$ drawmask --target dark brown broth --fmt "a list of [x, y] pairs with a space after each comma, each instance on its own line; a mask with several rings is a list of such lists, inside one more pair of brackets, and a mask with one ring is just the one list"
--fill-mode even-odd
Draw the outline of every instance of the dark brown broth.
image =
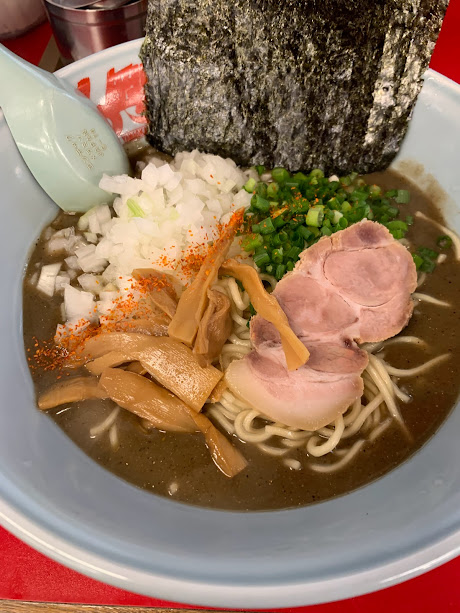
[[[460, 333], [457, 306], [460, 302], [460, 264], [454, 260], [452, 249], [446, 261], [429, 275], [421, 291], [451, 303], [453, 308], [444, 308], [424, 303], [417, 305], [413, 316], [404, 333], [420, 337], [429, 344], [426, 350], [410, 345], [388, 347], [384, 356], [394, 366], [404, 368], [415, 366], [430, 358], [446, 352], [452, 355], [448, 361], [432, 369], [428, 374], [407, 380], [402, 386], [413, 398], [412, 402], [400, 408], [413, 440], [410, 444], [397, 425], [393, 425], [373, 444], [367, 444], [349, 466], [333, 474], [318, 474], [309, 469], [305, 452], [297, 451], [294, 457], [302, 463], [302, 469], [297, 471], [288, 468], [278, 459], [266, 456], [252, 446], [235, 440], [249, 462], [247, 470], [231, 480], [223, 476], [213, 464], [200, 435], [162, 433], [155, 430], [148, 434], [141, 430], [137, 418], [123, 410], [117, 422], [121, 448], [116, 452], [111, 449], [107, 433], [96, 439], [90, 439], [89, 429], [103, 420], [113, 408], [111, 401], [88, 401], [52, 410], [47, 413], [69, 437], [91, 457], [113, 473], [140, 487], [164, 496], [171, 496], [169, 489], [174, 482], [179, 487], [173, 496], [175, 500], [208, 507], [241, 510], [267, 510], [305, 505], [345, 493], [370, 482], [392, 469], [413, 454], [437, 429], [451, 410], [458, 396], [459, 384], [456, 365], [460, 359]], [[33, 346], [33, 337], [43, 340], [52, 338], [58, 321], [60, 297], [45, 300], [27, 282], [39, 263], [50, 260], [44, 256], [44, 241], [40, 240], [31, 256], [24, 281], [24, 337], [26, 349]], [[404, 207], [404, 212], [411, 213], [420, 210], [443, 223], [442, 216], [433, 203], [402, 177], [386, 171], [369, 178], [385, 188], [410, 188], [412, 202]], [[417, 220], [407, 236], [415, 245], [433, 247], [440, 231], [425, 222]], [[56, 381], [56, 373], [33, 370], [32, 375], [37, 393]], [[72, 223], [72, 216], [61, 214], [54, 223], [55, 228]]]

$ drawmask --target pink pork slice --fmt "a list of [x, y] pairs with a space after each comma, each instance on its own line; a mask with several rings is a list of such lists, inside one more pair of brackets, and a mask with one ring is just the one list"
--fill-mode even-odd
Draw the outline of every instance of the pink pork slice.
[[[296, 333], [303, 337], [316, 337], [316, 323], [297, 316], [295, 309], [289, 309], [292, 298], [291, 282], [298, 274], [306, 276], [310, 280], [296, 300], [310, 302], [308, 284], [313, 279], [322, 286], [324, 292], [332, 292], [343, 300], [356, 317], [355, 322], [345, 328], [341, 321], [337, 321], [336, 331], [348, 336], [358, 342], [374, 342], [384, 340], [398, 334], [408, 322], [414, 309], [411, 295], [416, 289], [417, 275], [412, 256], [406, 248], [393, 238], [389, 231], [381, 224], [366, 219], [329, 237], [325, 237], [303, 253], [293, 272], [282, 280], [275, 289], [275, 295], [286, 312], [291, 325], [296, 325]], [[294, 287], [299, 288], [298, 278]], [[328, 308], [324, 317], [328, 317]]]
[[278, 331], [271, 324], [259, 316], [255, 316], [251, 329], [251, 337], [257, 349], [241, 360], [232, 362], [226, 372], [225, 379], [232, 392], [251, 406], [273, 420], [295, 428], [307, 430], [315, 430], [328, 424], [345, 411], [363, 392], [363, 382], [360, 375], [368, 363], [368, 354], [348, 339], [333, 339], [333, 342], [303, 341], [309, 347], [310, 357], [307, 363], [296, 371], [288, 371]]
[[363, 385], [361, 374], [367, 364], [367, 354], [358, 348], [355, 341], [364, 342], [383, 340], [395, 335], [407, 324], [413, 309], [411, 294], [416, 288], [416, 272], [412, 257], [405, 247], [396, 241], [384, 226], [367, 219], [329, 237], [325, 237], [303, 253], [294, 270], [279, 282], [274, 293], [287, 316], [292, 329], [310, 350], [311, 356], [306, 365], [293, 372], [287, 371], [278, 333], [270, 323], [257, 316], [251, 320], [251, 335], [254, 351], [241, 360], [233, 362], [227, 370], [226, 379], [230, 389], [241, 399], [275, 421], [307, 430], [314, 430], [331, 422], [362, 395]]
[[[310, 361], [296, 371], [290, 371], [277, 361], [257, 351], [253, 351], [243, 359], [232, 362], [226, 372], [225, 378], [229, 387], [235, 395], [274, 421], [296, 428], [313, 431], [328, 424], [345, 411], [363, 393], [363, 381], [359, 373], [333, 372], [321, 370], [332, 365], [327, 362], [331, 359], [333, 364], [343, 363], [340, 367], [334, 370], [348, 369], [355, 362], [346, 357], [336, 361], [332, 355], [325, 359], [319, 358], [315, 368], [310, 366]], [[272, 349], [274, 353], [280, 350]]]

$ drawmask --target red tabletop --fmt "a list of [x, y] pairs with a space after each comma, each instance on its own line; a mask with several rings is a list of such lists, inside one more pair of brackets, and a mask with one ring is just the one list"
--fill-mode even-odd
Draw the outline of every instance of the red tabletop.
[[[0, 599], [12, 599], [49, 602], [144, 606], [184, 606], [142, 596], [103, 584], [64, 567], [32, 549], [0, 527]], [[359, 613], [363, 612], [382, 613], [447, 613], [460, 612], [460, 557], [417, 578], [372, 594], [334, 603], [284, 610], [309, 613]], [[431, 67], [460, 84], [460, 0], [451, 0], [439, 39], [432, 57]], [[20, 38], [3, 42], [14, 52], [33, 63], [39, 63], [51, 36], [50, 26], [46, 23]]]

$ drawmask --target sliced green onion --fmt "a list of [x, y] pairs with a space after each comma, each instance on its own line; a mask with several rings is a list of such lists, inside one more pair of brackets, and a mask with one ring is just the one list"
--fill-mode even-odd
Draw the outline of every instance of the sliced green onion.
[[[245, 236], [242, 243], [243, 249], [253, 253], [258, 267], [280, 278], [286, 270], [292, 270], [302, 251], [318, 241], [323, 236], [329, 236], [367, 217], [384, 224], [396, 239], [403, 238], [414, 221], [413, 216], [407, 215], [404, 220], [399, 219], [400, 211], [396, 204], [405, 204], [410, 200], [408, 190], [390, 190], [384, 193], [380, 186], [374, 184], [370, 185], [354, 171], [336, 181], [328, 181], [321, 169], [314, 169], [307, 175], [299, 171], [293, 175], [284, 167], [275, 167], [271, 173], [273, 181], [266, 182], [249, 178], [244, 188], [252, 194], [251, 205], [245, 212], [246, 227], [252, 228], [253, 234]], [[422, 247], [413, 257], [419, 270], [433, 270], [438, 253]], [[439, 237], [438, 247], [445, 248], [451, 245], [450, 237]], [[266, 169], [261, 165], [253, 166], [260, 176]]]
[[269, 211], [270, 209], [270, 205], [269, 201], [264, 198], [260, 195], [256, 194], [252, 197], [251, 202], [251, 206], [258, 211], [265, 213]]
[[292, 188], [296, 188], [299, 187], [299, 182], [293, 179], [294, 178], [289, 178], [284, 184], [285, 187], [292, 190]]
[[284, 275], [286, 271], [286, 266], [282, 264], [279, 264], [276, 268], [275, 274], [275, 278], [279, 281]]
[[276, 217], [272, 218], [272, 220], [273, 224], [276, 229], [280, 228], [285, 225], [286, 225], [287, 222], [286, 221], [282, 216], [283, 215], [277, 215]]
[[304, 226], [300, 226], [298, 229], [298, 231], [300, 235], [303, 239], [307, 241], [314, 236], [311, 230], [308, 228]]
[[451, 247], [453, 243], [452, 238], [448, 236], [444, 235], [437, 237], [436, 243], [439, 248], [443, 249], [447, 249]]
[[260, 268], [270, 262], [270, 258], [269, 254], [265, 252], [266, 253], [263, 253], [255, 254], [253, 260], [254, 258], [254, 263]]
[[419, 269], [420, 271], [429, 273], [433, 272], [436, 267], [436, 262], [432, 260], [423, 259], [423, 261]]
[[302, 250], [301, 248], [294, 246], [293, 246], [286, 252], [285, 257], [293, 260], [297, 260]]
[[293, 246], [298, 247], [302, 250], [303, 250], [305, 241], [302, 236], [297, 233], [297, 230], [294, 234], [292, 241], [291, 241]]
[[280, 184], [284, 183], [285, 182], [290, 178], [290, 174], [285, 168], [281, 167], [277, 167], [272, 170], [272, 177], [274, 181]]
[[255, 249], [255, 253], [256, 255], [261, 254], [267, 253], [267, 248], [264, 244], [263, 246], [258, 247]]
[[279, 184], [273, 181], [267, 185], [267, 196], [270, 200], [271, 199], [275, 198], [278, 194], [279, 190]]
[[255, 169], [260, 177], [265, 171], [265, 166], [263, 165], [257, 165], [256, 164]]
[[263, 234], [263, 239], [264, 247], [269, 248], [271, 249], [272, 239], [277, 235], [274, 233]]
[[301, 172], [297, 172], [293, 177], [293, 179], [300, 182], [301, 181], [307, 181], [308, 179], [308, 178], [305, 174]]
[[400, 204], [405, 204], [409, 203], [410, 199], [410, 192], [407, 190], [402, 189], [398, 189], [397, 191], [397, 195], [395, 197], [395, 201]]
[[435, 269], [436, 265], [436, 261], [438, 254], [437, 252], [429, 248], [425, 247], [419, 247], [416, 254], [423, 260], [419, 267], [419, 271], [431, 273]]
[[332, 223], [335, 225], [337, 225], [342, 217], [343, 217], [343, 213], [337, 210], [334, 210], [333, 213], [332, 219]]
[[280, 249], [275, 249], [272, 251], [271, 258], [272, 262], [276, 264], [279, 264], [283, 262], [283, 257], [284, 253], [283, 251], [283, 247], [278, 248]]
[[278, 233], [278, 236], [282, 244], [283, 243], [284, 243], [289, 240], [287, 239], [289, 238], [287, 233], [283, 231], [282, 231]]
[[381, 189], [378, 185], [376, 185], [374, 184], [369, 187], [369, 194], [375, 197], [380, 195], [382, 190]]
[[419, 270], [424, 261], [423, 258], [416, 254], [412, 254], [413, 260], [415, 264], [417, 270]]
[[248, 235], [243, 239], [242, 244], [243, 249], [248, 252], [254, 250], [258, 247], [261, 247], [263, 244], [263, 237], [259, 234], [251, 234], [253, 235]]
[[269, 234], [276, 231], [271, 218], [267, 218], [262, 221], [261, 221], [259, 225], [260, 227], [260, 233], [264, 235]]
[[254, 178], [250, 177], [243, 187], [249, 193], [253, 193], [254, 190], [256, 186], [256, 181]]
[[304, 198], [297, 200], [291, 206], [292, 210], [295, 211], [296, 215], [301, 214], [307, 213], [310, 207], [310, 204], [308, 200]]
[[402, 221], [398, 220], [394, 220], [387, 223], [387, 227], [390, 231], [395, 230], [401, 230], [406, 232], [408, 229], [408, 227], [406, 223]]
[[255, 193], [264, 198], [266, 198], [267, 194], [267, 184], [263, 182], [258, 182], [256, 185], [255, 189]]
[[131, 214], [131, 216], [145, 218], [145, 214], [143, 210], [139, 205], [134, 199], [131, 198], [127, 200], [127, 206]]
[[433, 260], [437, 259], [438, 253], [435, 251], [429, 248], [425, 247], [419, 247], [417, 251], [418, 254], [425, 259], [428, 259]]
[[305, 222], [307, 226], [320, 227], [323, 221], [324, 217], [324, 213], [322, 209], [315, 207], [311, 207], [306, 216]]
[[341, 210], [341, 206], [342, 206], [340, 202], [336, 197], [332, 197], [332, 198], [328, 200], [327, 204], [330, 209], [335, 210]]
[[349, 198], [359, 203], [363, 203], [367, 200], [368, 196], [368, 194], [366, 191], [362, 191], [362, 190], [358, 188], [354, 190], [350, 194]]

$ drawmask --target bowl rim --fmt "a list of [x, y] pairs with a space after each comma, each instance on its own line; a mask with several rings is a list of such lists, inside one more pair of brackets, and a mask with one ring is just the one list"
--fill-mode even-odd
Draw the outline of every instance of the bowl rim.
[[77, 547], [67, 540], [44, 528], [11, 505], [0, 499], [0, 523], [19, 539], [52, 559], [85, 575], [113, 586], [150, 597], [171, 601], [172, 595], [180, 595], [180, 602], [194, 605], [240, 609], [280, 608], [305, 606], [341, 600], [374, 592], [410, 579], [429, 571], [447, 562], [460, 554], [460, 533], [454, 533], [412, 554], [364, 571], [312, 583], [272, 585], [239, 585], [233, 588], [226, 584], [187, 581], [126, 567], [121, 567], [107, 558]]

